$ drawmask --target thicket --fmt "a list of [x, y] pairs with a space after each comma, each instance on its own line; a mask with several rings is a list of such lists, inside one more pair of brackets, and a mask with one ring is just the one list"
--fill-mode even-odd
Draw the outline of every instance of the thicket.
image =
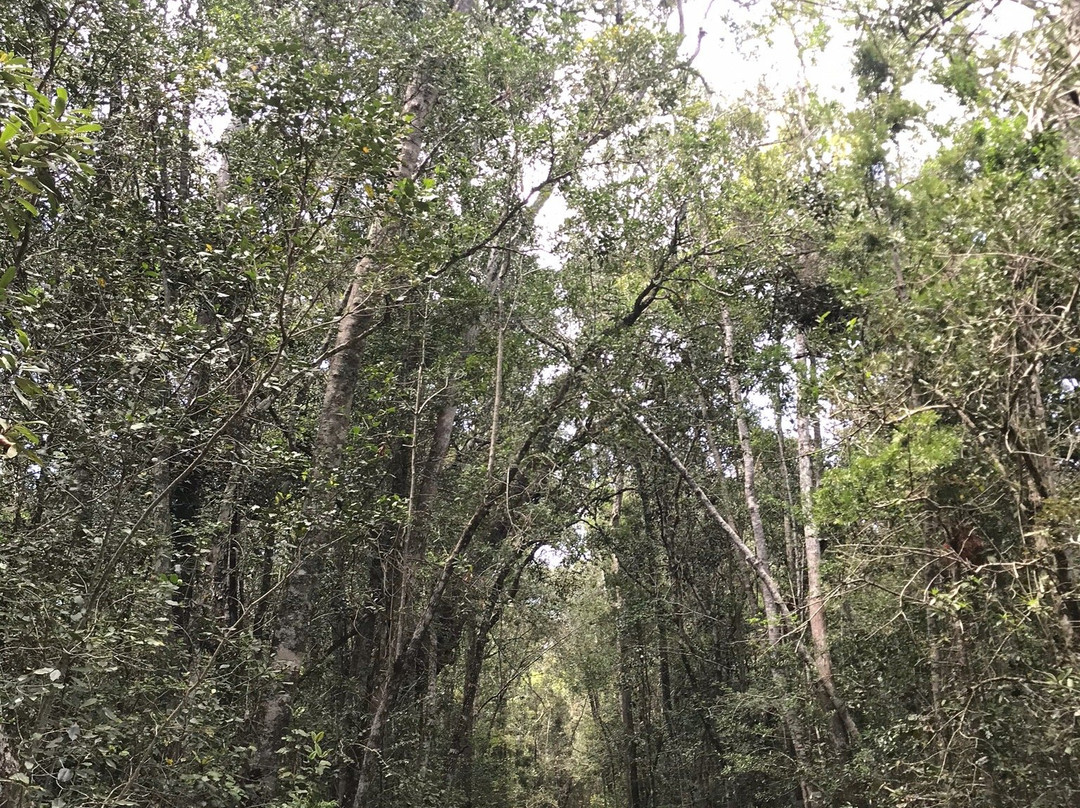
[[1080, 243], [1076, 133], [1080, 5], [1034, 10], [1029, 30], [1002, 32], [997, 3], [755, 5], [731, 38], [793, 35], [805, 65], [831, 36], [852, 39], [852, 97], [841, 105], [799, 80], [737, 100], [713, 97], [668, 19], [682, 4], [398, 0], [360, 4], [320, 0], [8, 0], [0, 15], [0, 806], [383, 806], [695, 808], [701, 806], [1064, 808], [1080, 796], [1080, 593]]

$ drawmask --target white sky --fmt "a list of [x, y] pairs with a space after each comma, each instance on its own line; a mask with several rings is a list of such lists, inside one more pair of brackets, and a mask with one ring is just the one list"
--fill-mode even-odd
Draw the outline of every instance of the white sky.
[[[751, 23], [761, 22], [769, 4], [759, 0], [754, 9], [744, 9], [739, 4], [718, 0], [685, 0], [684, 9], [686, 39], [682, 50], [687, 57], [695, 50], [698, 30], [706, 31], [700, 52], [694, 63], [719, 99], [734, 100], [748, 92], [756, 92], [759, 86], [778, 94], [795, 88], [803, 74], [792, 30], [781, 24], [769, 33], [769, 41], [759, 39], [739, 44], [735, 41], [725, 14], [748, 30]], [[852, 35], [834, 14], [831, 24], [831, 38], [824, 51], [806, 53], [805, 78], [817, 94], [827, 100], [854, 101], [854, 83], [851, 77], [852, 51]], [[1034, 12], [1021, 0], [1000, 0], [996, 3], [988, 3], [987, 15], [979, 26], [984, 38], [996, 41], [1008, 34], [1026, 31], [1033, 26]], [[912, 90], [918, 101], [932, 101], [929, 95], [939, 95], [924, 84], [918, 83]], [[670, 31], [678, 32], [678, 16], [673, 11], [668, 26]], [[808, 37], [804, 22], [798, 34], [805, 44]]]
[[[806, 49], [801, 60], [793, 29], [778, 23], [767, 37], [737, 40], [732, 23], [746, 32], [769, 11], [769, 3], [762, 0], [752, 10], [724, 0], [685, 0], [683, 10], [685, 38], [680, 52], [688, 58], [699, 50], [692, 64], [702, 76], [718, 104], [731, 103], [750, 95], [781, 103], [785, 94], [807, 86], [821, 101], [838, 102], [845, 108], [852, 109], [857, 100], [851, 71], [854, 53], [852, 32], [834, 15], [827, 45], [821, 50]], [[1035, 14], [1020, 0], [1000, 0], [990, 4], [979, 28], [982, 43], [996, 43], [1007, 35], [1031, 30]], [[927, 109], [930, 123], [943, 126], [963, 113], [953, 98], [922, 74], [903, 89], [904, 96]], [[908, 166], [915, 166], [940, 146], [925, 129], [913, 129], [898, 138], [904, 154], [893, 156]], [[542, 212], [538, 221], [550, 244], [566, 216], [565, 204], [556, 194]], [[668, 23], [669, 31], [679, 32], [679, 17], [673, 8]], [[558, 262], [554, 255], [541, 252], [541, 265], [553, 266]], [[804, 45], [809, 40], [806, 21], [797, 34]], [[705, 32], [698, 49], [698, 32]]]
[[[765, 9], [748, 10], [732, 3], [713, 0], [687, 0], [684, 5], [685, 37], [682, 53], [688, 58], [697, 47], [698, 31], [705, 31], [694, 65], [702, 75], [715, 95], [722, 100], [733, 101], [748, 93], [754, 93], [761, 87], [778, 94], [795, 88], [802, 73], [794, 38], [790, 30], [779, 26], [770, 35], [770, 41], [756, 40], [737, 42], [728, 21], [722, 17], [726, 13], [732, 17], [732, 21], [745, 27], [760, 21]], [[821, 96], [830, 100], [843, 98], [845, 84], [849, 84], [850, 51], [840, 37], [834, 39], [825, 52], [806, 64], [806, 77]], [[673, 12], [668, 23], [669, 31], [678, 32], [678, 15]]]

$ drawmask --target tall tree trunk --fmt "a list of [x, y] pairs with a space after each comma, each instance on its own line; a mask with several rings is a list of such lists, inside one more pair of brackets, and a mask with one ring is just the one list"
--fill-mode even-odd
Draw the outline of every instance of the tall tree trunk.
[[[364, 341], [377, 315], [370, 303], [379, 258], [399, 235], [393, 221], [387, 220], [373, 227], [370, 254], [357, 264], [336, 333], [319, 419], [308, 483], [307, 513], [311, 525], [285, 582], [273, 633], [274, 665], [280, 685], [263, 701], [257, 739], [257, 774], [264, 797], [273, 794], [277, 786], [277, 751], [289, 722], [292, 693], [309, 649], [310, 625], [323, 571], [323, 551], [331, 543], [334, 515], [332, 479], [341, 462], [350, 428], [353, 401], [362, 362]], [[407, 89], [402, 115], [411, 121], [410, 131], [402, 143], [397, 174], [399, 179], [413, 179], [418, 172], [425, 125], [437, 101], [438, 91], [422, 69]], [[470, 13], [472, 0], [455, 0], [452, 13]]]
[[[423, 524], [438, 491], [439, 477], [449, 449], [458, 413], [457, 385], [452, 378], [448, 381], [444, 402], [436, 417], [427, 458], [419, 470], [416, 458], [418, 431], [417, 420], [421, 406], [423, 356], [421, 351], [414, 404], [413, 435], [408, 474], [409, 486], [408, 494], [409, 512], [400, 543], [390, 555], [400, 558], [395, 596], [391, 598], [389, 621], [390, 640], [384, 654], [371, 663], [376, 681], [371, 731], [380, 734], [400, 683], [397, 678], [408, 669], [402, 662], [406, 657], [407, 641], [416, 624], [412, 606], [419, 594], [415, 589], [416, 572], [426, 551], [426, 532]], [[361, 757], [356, 794], [367, 790], [370, 780], [368, 773], [378, 747], [371, 739], [377, 737], [369, 732], [369, 740]], [[489, 291], [498, 296], [507, 264], [498, 253], [492, 253], [485, 282]], [[463, 362], [474, 351], [482, 331], [481, 322], [474, 322], [465, 330], [459, 352]], [[489, 452], [489, 474], [493, 463], [501, 385], [497, 378]], [[502, 335], [500, 324], [499, 349], [501, 357]], [[500, 360], [496, 372], [498, 377], [502, 372]], [[516, 239], [519, 230], [509, 236]]]
[[[769, 556], [765, 532], [756, 491], [754, 454], [745, 413], [746, 405], [735, 363], [734, 329], [729, 309], [725, 306], [721, 312], [724, 329], [724, 346], [729, 388], [736, 417], [736, 424], [743, 464], [743, 490], [755, 545], [756, 558], [765, 570], [769, 568]], [[764, 578], [758, 578], [766, 619], [770, 647], [777, 650], [782, 642], [780, 606], [783, 601], [776, 584], [769, 586]], [[807, 768], [804, 733], [800, 720], [793, 710], [785, 705], [782, 712], [800, 771], [805, 772]], [[810, 806], [818, 804], [818, 798], [814, 788], [804, 777], [800, 777], [800, 790]], [[773, 679], [780, 693], [787, 693], [789, 689], [783, 673], [776, 667], [773, 671]]]
[[[489, 639], [500, 620], [507, 604], [514, 601], [520, 588], [524, 572], [532, 561], [537, 549], [535, 545], [523, 558], [516, 556], [504, 564], [496, 576], [489, 593], [485, 610], [478, 622], [467, 652], [462, 683], [462, 701], [451, 744], [451, 758], [447, 779], [451, 796], [459, 799], [463, 808], [469, 808], [473, 805], [472, 774], [474, 751], [473, 735], [478, 714], [477, 702], [480, 692], [480, 680]], [[509, 523], [504, 528], [509, 532]]]
[[[535, 421], [509, 463], [504, 478], [491, 484], [482, 501], [460, 533], [457, 541], [448, 554], [427, 598], [426, 606], [417, 618], [408, 642], [397, 648], [374, 697], [371, 722], [364, 747], [353, 804], [355, 808], [363, 808], [372, 782], [371, 768], [380, 753], [394, 693], [394, 685], [409, 663], [413, 660], [442, 603], [447, 588], [463, 555], [467, 551], [480, 528], [497, 504], [518, 501], [527, 493], [528, 483], [522, 484], [524, 459], [534, 451], [539, 452], [554, 435], [557, 414], [577, 387], [585, 371], [598, 357], [600, 343], [596, 342], [586, 349], [576, 364], [566, 371], [556, 384], [550, 401], [542, 413]], [[602, 336], [607, 337], [634, 326], [652, 304], [660, 287], [658, 279], [653, 279], [640, 292], [630, 312], [611, 323]]]
[[0, 728], [0, 808], [22, 808], [24, 790], [22, 785], [9, 779], [21, 772], [21, 767], [15, 753], [15, 748], [1, 725]]
[[[462, 530], [439, 571], [423, 610], [419, 615], [408, 641], [389, 665], [389, 674], [384, 677], [376, 695], [370, 728], [368, 732], [353, 802], [354, 808], [363, 808], [372, 781], [371, 774], [372, 765], [380, 752], [393, 694], [393, 685], [416, 655], [442, 604], [448, 586], [463, 556], [496, 506], [510, 501], [511, 508], [528, 494], [528, 484], [522, 484], [522, 463], [534, 448], [538, 450], [551, 437], [553, 420], [579, 379], [580, 368], [566, 372], [547, 407], [520, 445], [509, 465], [504, 480], [492, 485]], [[510, 497], [509, 491], [515, 491], [517, 496]]]
[[804, 601], [804, 590], [805, 564], [802, 549], [798, 544], [795, 534], [794, 523], [795, 504], [791, 484], [791, 476], [787, 458], [786, 437], [783, 426], [783, 401], [779, 385], [773, 400], [775, 419], [774, 429], [777, 441], [779, 468], [783, 484], [784, 499], [786, 506], [783, 515], [783, 529], [785, 540], [785, 551], [788, 568], [789, 585], [793, 601], [797, 603]]
[[633, 697], [632, 664], [631, 653], [627, 643], [625, 622], [626, 618], [618, 582], [619, 567], [617, 556], [612, 556], [612, 576], [613, 606], [616, 618], [616, 639], [618, 663], [618, 684], [620, 715], [623, 730], [622, 753], [625, 776], [627, 808], [639, 808], [643, 805], [642, 796], [642, 786], [639, 768], [639, 744], [635, 719]]
[[828, 640], [826, 617], [826, 604], [822, 589], [820, 568], [821, 558], [821, 545], [816, 522], [813, 515], [814, 473], [813, 462], [817, 452], [811, 420], [812, 409], [817, 404], [807, 393], [812, 390], [814, 382], [805, 336], [800, 330], [795, 337], [795, 362], [804, 368], [803, 378], [796, 381], [796, 411], [798, 450], [798, 471], [807, 578], [806, 607], [813, 647], [812, 660], [821, 686], [828, 695], [832, 708], [830, 723], [834, 744], [839, 752], [846, 755], [851, 745], [858, 741], [858, 730], [845, 704], [836, 691]]
[[[608, 578], [615, 621], [616, 648], [618, 661], [617, 686], [619, 694], [620, 714], [623, 729], [622, 750], [627, 803], [628, 808], [642, 808], [641, 784], [638, 763], [638, 742], [635, 723], [632, 686], [632, 662], [627, 644], [627, 618], [622, 597], [618, 554], [613, 552], [611, 558], [611, 569]], [[612, 501], [610, 523], [612, 530], [617, 531], [620, 525], [623, 496], [623, 473], [619, 472], [615, 480], [616, 493]]]
[[[766, 568], [770, 568], [769, 553], [755, 485], [755, 462], [748, 423], [745, 414], [745, 401], [738, 375], [735, 369], [734, 342], [734, 331], [729, 309], [725, 306], [722, 313], [728, 382], [734, 411], [743, 467], [743, 494], [750, 521], [755, 554], [759, 562]], [[773, 637], [779, 635], [779, 617], [776, 593], [762, 583], [760, 589], [771, 643]]]
[[494, 289], [497, 300], [496, 321], [497, 331], [497, 342], [494, 387], [487, 465], [487, 473], [489, 477], [492, 475], [495, 463], [501, 407], [504, 370], [503, 371], [506, 326], [504, 319], [503, 293], [501, 281], [497, 281]]

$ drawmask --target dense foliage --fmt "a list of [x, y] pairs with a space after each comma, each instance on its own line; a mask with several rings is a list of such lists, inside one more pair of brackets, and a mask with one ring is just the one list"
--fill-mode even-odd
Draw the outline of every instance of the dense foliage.
[[727, 20], [732, 40], [792, 37], [803, 67], [834, 37], [851, 52], [850, 90], [842, 104], [796, 76], [738, 100], [711, 96], [684, 36], [682, 3], [260, 0], [8, 0], [0, 15], [0, 806], [384, 806], [693, 808], [711, 806], [1058, 808], [1080, 799], [1080, 175], [1077, 171], [1080, 3], [1037, 8], [1023, 31], [1006, 29], [994, 3], [756, 4]]

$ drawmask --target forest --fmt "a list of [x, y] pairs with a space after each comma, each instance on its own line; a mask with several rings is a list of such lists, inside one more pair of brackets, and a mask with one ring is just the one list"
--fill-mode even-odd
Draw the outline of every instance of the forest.
[[145, 0], [3, 0], [0, 12], [0, 808], [1067, 808], [1080, 804], [1080, 72], [1080, 0]]

